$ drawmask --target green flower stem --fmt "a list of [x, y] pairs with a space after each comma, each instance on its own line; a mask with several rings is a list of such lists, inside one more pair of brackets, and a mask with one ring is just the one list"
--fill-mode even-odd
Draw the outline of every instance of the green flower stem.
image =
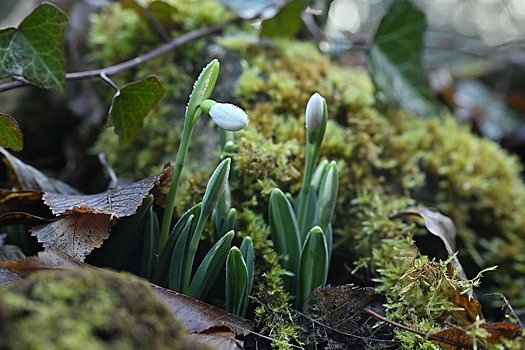
[[190, 142], [195, 123], [193, 122], [192, 118], [186, 118], [184, 123], [182, 136], [180, 145], [177, 153], [172, 177], [172, 181], [168, 195], [165, 211], [163, 217], [157, 252], [160, 255], [168, 238], [170, 228], [174, 210], [175, 208], [175, 202], [182, 171], [186, 156], [188, 152]]
[[313, 171], [314, 164], [318, 156], [320, 148], [320, 142], [312, 143], [310, 133], [307, 133], [306, 151], [305, 158], [305, 167], [299, 198], [300, 196], [300, 200], [298, 208], [298, 215], [297, 215], [300, 234], [301, 242], [304, 242], [308, 228], [305, 227], [306, 224], [307, 210], [309, 199], [311, 182]]

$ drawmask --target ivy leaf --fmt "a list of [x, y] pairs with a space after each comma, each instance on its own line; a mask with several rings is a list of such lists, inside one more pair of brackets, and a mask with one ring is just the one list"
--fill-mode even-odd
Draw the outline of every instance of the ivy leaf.
[[262, 24], [262, 29], [260, 35], [262, 37], [274, 38], [281, 37], [293, 37], [298, 33], [302, 26], [302, 22], [301, 15], [308, 3], [308, 1], [302, 0], [292, 0], [282, 7], [274, 17], [263, 21]]
[[67, 22], [67, 17], [60, 9], [50, 3], [43, 3], [24, 19], [18, 28], [8, 28], [0, 31], [0, 78], [15, 76], [22, 76], [33, 84], [45, 88], [53, 88], [63, 92], [65, 87], [65, 71], [63, 45], [64, 32]]
[[114, 96], [108, 117], [109, 119], [109, 124], [115, 126], [115, 130], [124, 144], [129, 143], [141, 129], [145, 116], [152, 110], [165, 94], [165, 90], [156, 77], [149, 76], [140, 81], [130, 83], [125, 86], [118, 92]]
[[437, 110], [429, 85], [421, 64], [421, 60], [423, 44], [422, 40], [426, 27], [426, 20], [424, 14], [407, 0], [396, 0], [381, 22], [374, 37], [374, 42], [369, 51], [366, 64], [377, 90], [377, 98], [386, 103], [398, 106], [406, 110], [421, 116], [437, 115]]
[[8, 115], [0, 113], [0, 147], [7, 147], [12, 149], [15, 151], [21, 151], [23, 147], [23, 135], [20, 129], [18, 124], [14, 118]]

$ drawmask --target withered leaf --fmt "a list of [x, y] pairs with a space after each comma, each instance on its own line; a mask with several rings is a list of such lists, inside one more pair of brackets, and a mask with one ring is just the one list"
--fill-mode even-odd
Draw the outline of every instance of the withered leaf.
[[23, 260], [0, 261], [0, 268], [4, 268], [22, 277], [28, 276], [30, 274], [39, 270], [55, 270], [64, 269], [87, 268], [92, 268], [92, 266], [81, 262], [74, 259], [70, 256], [58, 250], [49, 250], [40, 252], [35, 256], [28, 257], [27, 259]]
[[21, 212], [9, 212], [0, 216], [0, 227], [8, 226], [15, 224], [23, 224], [32, 226], [34, 225], [43, 224], [47, 222], [52, 222], [53, 220], [37, 216], [32, 214]]
[[68, 185], [58, 180], [54, 179], [48, 177], [40, 171], [18, 159], [1, 147], [0, 148], [0, 154], [3, 155], [3, 160], [7, 167], [12, 186], [19, 190], [32, 190], [45, 192], [45, 191], [68, 194], [79, 194], [79, 191]]
[[32, 236], [36, 236], [39, 242], [43, 243], [44, 249], [57, 249], [81, 261], [95, 248], [101, 247], [103, 241], [108, 238], [111, 224], [111, 219], [110, 215], [104, 214], [75, 214], [73, 215], [67, 215], [60, 219], [52, 223], [35, 227], [32, 230]]
[[50, 192], [46, 192], [43, 196], [44, 203], [47, 204], [55, 215], [88, 214], [104, 214], [108, 215], [112, 218], [119, 218], [133, 215], [159, 179], [164, 177], [164, 170], [161, 174], [149, 177], [133, 183], [131, 185], [97, 194], [89, 195], [70, 195]]
[[[474, 345], [471, 337], [466, 332], [466, 331], [460, 328], [448, 328], [446, 329], [434, 334], [430, 340], [446, 349], [454, 350], [459, 348], [472, 349]], [[479, 327], [483, 328], [490, 335], [485, 340], [490, 344], [499, 344], [503, 339], [514, 340], [521, 336], [523, 329], [516, 325], [508, 323], [497, 322], [492, 325], [484, 324]], [[519, 339], [523, 341], [525, 339]]]
[[244, 349], [243, 344], [239, 340], [235, 339], [235, 335], [232, 331], [218, 329], [210, 332], [196, 333], [190, 333], [189, 336], [191, 339], [199, 342], [205, 344], [212, 349], [219, 350], [233, 350], [237, 349], [239, 350]]
[[42, 196], [42, 192], [36, 191], [13, 191], [5, 189], [0, 189], [0, 209], [7, 211], [18, 210], [30, 204], [41, 203]]
[[151, 284], [152, 289], [158, 299], [163, 301], [177, 318], [184, 326], [189, 333], [201, 333], [205, 331], [209, 331], [215, 328], [222, 328], [226, 327], [238, 335], [246, 335], [252, 332], [252, 325], [250, 321], [203, 302], [182, 294]]
[[467, 280], [467, 277], [461, 264], [455, 254], [455, 243], [457, 232], [454, 222], [448, 217], [442, 214], [438, 211], [432, 208], [423, 208], [418, 210], [402, 211], [391, 216], [392, 219], [414, 216], [421, 217], [424, 221], [425, 226], [429, 232], [440, 238], [444, 244], [449, 257], [454, 256], [451, 263], [458, 272], [458, 277], [463, 280]]

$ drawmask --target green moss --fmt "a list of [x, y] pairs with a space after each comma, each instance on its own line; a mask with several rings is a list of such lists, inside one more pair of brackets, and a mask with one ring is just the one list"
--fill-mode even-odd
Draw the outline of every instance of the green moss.
[[[389, 311], [393, 317], [400, 312], [413, 312], [407, 322], [418, 329], [431, 329], [442, 320], [440, 312], [451, 311], [449, 297], [445, 290], [433, 294], [434, 309], [429, 315], [419, 308], [407, 309], [407, 305], [395, 305], [393, 292], [405, 288], [403, 284], [417, 259], [424, 261], [421, 267], [431, 272], [435, 262], [419, 255], [414, 247], [413, 236], [419, 232], [414, 226], [388, 219], [388, 215], [400, 210], [424, 206], [436, 207], [456, 222], [461, 243], [460, 259], [471, 258], [478, 266], [471, 264], [467, 274], [474, 277], [481, 268], [497, 264], [499, 272], [487, 274], [481, 286], [483, 290], [504, 293], [515, 307], [525, 306], [525, 263], [522, 253], [525, 249], [525, 230], [523, 210], [525, 206], [525, 187], [520, 175], [522, 169], [517, 159], [509, 155], [493, 142], [476, 137], [449, 116], [438, 119], [420, 119], [403, 112], [376, 106], [373, 85], [364, 69], [334, 65], [311, 44], [294, 41], [261, 41], [246, 35], [224, 36], [216, 40], [222, 47], [237, 53], [237, 60], [220, 64], [242, 67], [242, 73], [236, 82], [235, 97], [251, 117], [250, 127], [236, 135], [237, 152], [231, 154], [235, 176], [231, 178], [232, 204], [244, 219], [244, 233], [259, 236], [260, 251], [267, 263], [259, 265], [261, 281], [254, 298], [260, 301], [256, 316], [261, 327], [274, 335], [280, 325], [284, 340], [294, 338], [289, 318], [287, 299], [282, 289], [282, 273], [277, 264], [278, 258], [271, 248], [261, 221], [266, 212], [268, 191], [275, 186], [294, 195], [298, 192], [304, 160], [304, 109], [309, 98], [315, 91], [326, 97], [330, 119], [320, 156], [336, 161], [339, 167], [340, 189], [333, 226], [336, 237], [335, 246], [339, 253], [354, 257], [354, 272], [376, 283], [376, 287], [391, 297]], [[165, 137], [165, 115], [162, 111], [154, 122], [146, 122], [145, 137], [134, 146], [146, 163], [137, 163], [144, 169], [157, 166], [176, 150], [177, 136]], [[211, 170], [205, 166], [202, 171], [193, 171], [187, 175], [191, 180], [182, 185], [186, 194], [179, 201], [180, 208], [187, 208], [198, 199]], [[118, 170], [137, 171], [132, 149], [116, 151], [112, 159]], [[406, 298], [429, 298], [420, 285], [413, 285]], [[411, 341], [424, 347], [419, 338], [402, 333], [408, 348]], [[436, 280], [449, 283], [450, 277], [443, 274]], [[276, 302], [270, 306], [263, 306], [269, 299]], [[163, 136], [166, 147], [162, 148]]]
[[19, 349], [131, 349], [181, 349], [186, 347], [186, 335], [184, 329], [172, 316], [168, 309], [158, 301], [145, 283], [130, 275], [122, 274], [99, 270], [75, 270], [66, 271], [40, 272], [25, 280], [14, 283], [0, 290], [0, 348]]

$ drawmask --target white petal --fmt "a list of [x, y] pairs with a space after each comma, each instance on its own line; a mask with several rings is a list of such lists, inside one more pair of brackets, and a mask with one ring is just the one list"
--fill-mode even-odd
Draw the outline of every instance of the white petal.
[[318, 129], [321, 124], [323, 120], [323, 103], [324, 99], [318, 93], [314, 93], [310, 98], [306, 107], [305, 121], [306, 123], [306, 130], [309, 132], [314, 132]]
[[216, 124], [220, 127], [228, 131], [239, 131], [248, 125], [249, 119], [247, 115], [244, 110], [232, 104], [222, 103], [218, 103], [213, 105], [210, 109], [209, 114]]

